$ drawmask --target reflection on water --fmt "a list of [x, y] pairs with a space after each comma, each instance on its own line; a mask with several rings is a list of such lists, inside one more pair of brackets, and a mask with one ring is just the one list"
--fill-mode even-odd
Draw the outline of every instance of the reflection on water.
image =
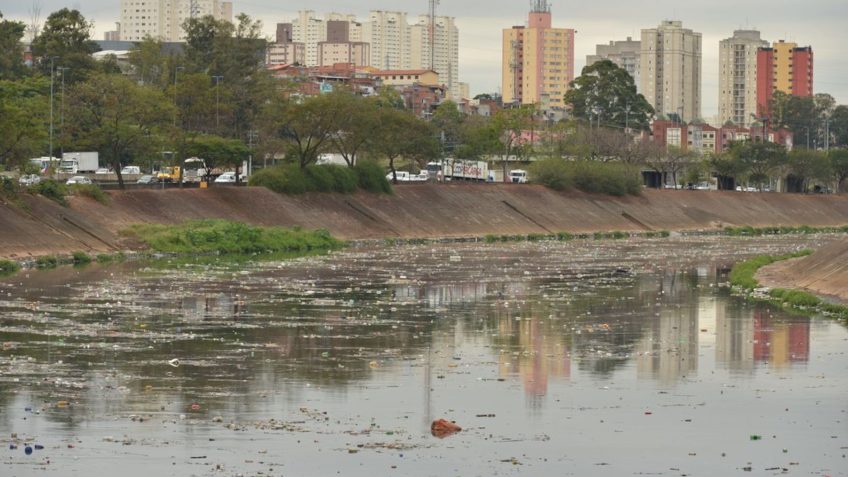
[[[698, 252], [683, 248], [650, 252], [626, 243], [610, 243], [600, 252], [595, 244], [521, 245], [503, 249], [474, 246], [367, 250], [290, 262], [217, 267], [181, 265], [171, 269], [128, 264], [22, 275], [0, 282], [0, 371], [0, 407], [15, 410], [0, 415], [0, 428], [15, 429], [23, 407], [44, 402], [44, 418], [66, 432], [83, 434], [90, 423], [132, 414], [244, 417], [283, 410], [295, 413], [304, 406], [339, 405], [337, 412], [360, 416], [360, 406], [379, 417], [400, 413], [424, 425], [449, 409], [468, 410], [469, 415], [500, 405], [512, 410], [519, 401], [530, 415], [561, 423], [570, 399], [587, 399], [571, 404], [578, 409], [591, 408], [610, 389], [628, 389], [650, 404], [658, 391], [687, 389], [705, 382], [719, 385], [741, 379], [771, 387], [774, 377], [758, 370], [780, 370], [784, 377], [803, 376], [816, 344], [810, 318], [790, 315], [767, 305], [753, 305], [729, 296], [724, 288], [728, 264], [725, 258], [742, 246], [706, 240]], [[745, 253], [796, 248], [799, 243], [745, 242]], [[506, 383], [495, 395], [469, 384]], [[845, 333], [843, 328], [818, 326], [821, 335]], [[451, 393], [448, 406], [442, 405], [441, 389], [468, 390]], [[60, 413], [53, 406], [60, 400], [74, 405]], [[197, 403], [201, 412], [192, 414], [192, 403]]]

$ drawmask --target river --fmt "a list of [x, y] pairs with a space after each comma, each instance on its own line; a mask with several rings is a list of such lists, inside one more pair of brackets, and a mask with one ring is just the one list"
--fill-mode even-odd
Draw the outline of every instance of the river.
[[[296, 475], [480, 475], [848, 475], [848, 345], [848, 333], [842, 324], [819, 317], [803, 316], [732, 296], [726, 286], [728, 269], [737, 260], [761, 253], [782, 253], [845, 238], [829, 235], [744, 238], [708, 237], [482, 244], [361, 245], [328, 255], [281, 261], [161, 260], [24, 272], [0, 280], [0, 424], [1, 475]], [[463, 431], [440, 439], [430, 434], [431, 421], [442, 418], [455, 421]]]

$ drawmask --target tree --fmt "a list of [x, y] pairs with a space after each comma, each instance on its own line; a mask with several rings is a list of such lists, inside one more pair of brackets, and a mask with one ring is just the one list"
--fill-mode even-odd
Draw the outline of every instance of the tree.
[[848, 106], [844, 105], [838, 105], [834, 110], [830, 118], [830, 124], [829, 128], [834, 140], [833, 144], [830, 146], [838, 146], [848, 147]]
[[769, 142], [759, 142], [743, 141], [730, 144], [730, 153], [739, 163], [739, 171], [751, 182], [761, 187], [769, 181], [776, 171], [785, 165], [786, 155], [786, 150], [784, 146]]
[[129, 51], [128, 60], [131, 67], [128, 75], [141, 84], [146, 85], [155, 85], [163, 89], [173, 83], [173, 78], [169, 73], [173, 69], [169, 64], [177, 54], [173, 53], [169, 54], [165, 52], [163, 43], [159, 40], [147, 37], [140, 42], [136, 43], [134, 47]]
[[331, 133], [330, 138], [332, 150], [341, 155], [348, 166], [353, 167], [356, 163], [360, 153], [366, 149], [369, 142], [373, 137], [377, 123], [379, 106], [375, 99], [362, 97], [344, 89], [338, 88], [327, 95], [327, 100], [335, 111], [337, 120], [335, 128]]
[[462, 125], [465, 119], [465, 115], [459, 110], [457, 103], [448, 100], [441, 103], [435, 110], [431, 118], [431, 122], [440, 138], [444, 155], [450, 155], [462, 139], [461, 137]]
[[535, 114], [535, 105], [523, 105], [518, 107], [498, 111], [491, 121], [492, 126], [500, 142], [501, 147], [503, 174], [504, 180], [508, 178], [507, 169], [508, 162], [511, 158], [522, 159], [532, 151], [533, 144], [524, 137], [524, 132], [530, 130]]
[[735, 156], [729, 152], [723, 152], [712, 156], [709, 160], [709, 164], [717, 179], [717, 185], [719, 190], [734, 190], [737, 178], [741, 177], [744, 174], [743, 165]]
[[164, 135], [173, 117], [173, 106], [159, 90], [141, 86], [121, 75], [107, 75], [98, 73], [92, 75], [87, 81], [74, 85], [68, 93], [66, 117], [69, 138], [78, 147], [84, 150], [97, 150], [117, 173], [119, 184], [123, 189], [123, 179], [120, 173], [121, 166], [135, 158], [157, 153], [152, 150], [155, 143], [154, 136]]
[[830, 160], [830, 165], [838, 191], [844, 191], [847, 184], [845, 183], [848, 178], [848, 149], [837, 149], [829, 151], [828, 155]]
[[822, 152], [806, 149], [796, 149], [789, 153], [786, 163], [788, 173], [787, 178], [790, 185], [790, 189], [796, 189], [800, 192], [807, 192], [810, 186], [816, 183], [824, 184], [831, 182], [833, 171], [828, 157]]
[[211, 177], [212, 169], [219, 168], [234, 168], [236, 173], [236, 182], [238, 182], [241, 171], [241, 166], [248, 157], [249, 151], [246, 145], [240, 141], [212, 135], [203, 135], [194, 138], [184, 146], [184, 157], [198, 157], [204, 159], [207, 166], [207, 183]]
[[337, 131], [337, 114], [330, 106], [332, 103], [325, 95], [306, 98], [286, 99], [282, 94], [278, 94], [265, 106], [260, 119], [266, 151], [273, 152], [283, 148], [287, 158], [296, 161], [302, 169], [316, 162], [319, 156], [329, 146], [331, 135]]
[[15, 21], [3, 20], [2, 12], [0, 12], [0, 80], [14, 80], [20, 78], [25, 75], [27, 71], [23, 61], [23, 50], [21, 42], [26, 28], [24, 23]]
[[672, 183], [676, 189], [678, 184], [677, 178], [679, 174], [697, 160], [697, 154], [675, 146], [668, 146], [667, 148], [657, 147], [648, 150], [644, 160], [645, 165], [656, 172], [663, 178], [670, 174], [672, 178]]
[[580, 76], [571, 82], [569, 91], [565, 94], [565, 103], [570, 105], [572, 115], [577, 118], [589, 121], [593, 119], [605, 125], [622, 128], [629, 127], [641, 130], [647, 130], [654, 111], [643, 95], [638, 94], [632, 77], [626, 71], [608, 60], [602, 60], [584, 68]]
[[33, 55], [37, 60], [38, 69], [45, 75], [50, 76], [52, 67], [61, 66], [69, 68], [66, 78], [66, 83], [74, 83], [85, 79], [90, 72], [98, 69], [99, 65], [91, 55], [99, 50], [98, 46], [90, 37], [92, 26], [78, 10], [71, 10], [64, 8], [51, 14], [48, 18], [42, 31], [32, 42]]
[[371, 151], [374, 155], [387, 159], [394, 183], [397, 183], [397, 174], [395, 162], [398, 158], [403, 157], [421, 163], [438, 156], [438, 143], [431, 125], [413, 115], [410, 111], [393, 108], [380, 108], [379, 113], [375, 138], [371, 145]]
[[0, 136], [0, 162], [8, 167], [23, 165], [27, 158], [42, 154], [45, 148], [48, 132], [48, 122], [47, 118], [48, 104], [46, 91], [49, 91], [49, 81], [43, 78], [36, 77], [17, 82], [7, 81], [0, 81]]

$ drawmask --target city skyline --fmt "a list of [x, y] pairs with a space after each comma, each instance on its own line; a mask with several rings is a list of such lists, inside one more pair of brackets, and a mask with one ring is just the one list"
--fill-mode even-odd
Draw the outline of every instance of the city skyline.
[[[571, 3], [553, 0], [554, 28], [572, 28], [577, 30], [575, 41], [575, 74], [580, 75], [587, 55], [594, 54], [596, 45], [627, 37], [640, 38], [642, 29], [652, 28], [665, 19], [681, 20], [686, 27], [702, 33], [702, 116], [708, 120], [718, 115], [719, 65], [719, 41], [732, 36], [735, 29], [755, 29], [760, 31], [763, 39], [772, 42], [784, 40], [812, 46], [816, 53], [815, 93], [831, 93], [841, 105], [848, 103], [848, 59], [841, 55], [841, 45], [848, 36], [839, 24], [848, 14], [848, 3], [836, 0], [818, 0], [815, 9], [810, 9], [802, 16], [791, 14], [787, 9], [775, 9], [772, 2], [755, 0], [740, 6], [730, 1], [718, 0], [705, 9], [704, 4], [688, 6], [665, 0], [660, 1], [650, 7], [623, 2], [617, 7], [606, 2], [602, 5], [580, 5], [579, 10], [571, 9]], [[460, 32], [459, 81], [470, 83], [472, 95], [485, 92], [501, 92], [501, 35], [504, 28], [524, 24], [530, 7], [530, 1], [491, 0], [483, 10], [473, 2], [441, 2], [436, 15], [455, 17]], [[234, 0], [233, 15], [243, 12], [263, 22], [263, 31], [269, 39], [273, 38], [277, 23], [291, 21], [299, 10], [308, 9], [323, 13], [335, 12], [355, 14], [359, 20], [367, 20], [369, 11], [375, 9], [404, 11], [414, 18], [427, 12], [427, 1], [402, 2], [383, 0], [366, 0], [351, 8], [351, 3], [334, 0], [316, 0], [303, 4], [288, 3], [284, 6], [273, 0], [252, 0], [245, 2]], [[119, 17], [119, 0], [87, 0], [84, 5], [67, 3], [59, 0], [40, 0], [42, 23], [51, 12], [65, 7], [78, 8], [87, 18], [95, 22], [94, 39], [101, 39], [104, 32], [114, 29], [114, 23]], [[3, 7], [2, 12], [6, 18], [29, 22], [30, 3], [21, 3]], [[616, 11], [615, 18], [610, 18], [610, 11]], [[734, 16], [730, 18], [727, 11], [734, 11]]]

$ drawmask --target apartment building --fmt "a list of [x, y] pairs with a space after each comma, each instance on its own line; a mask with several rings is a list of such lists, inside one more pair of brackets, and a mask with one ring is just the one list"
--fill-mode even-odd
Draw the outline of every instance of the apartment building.
[[[121, 41], [141, 41], [148, 37], [168, 42], [175, 42], [184, 41], [185, 33], [182, 26], [185, 21], [192, 17], [191, 0], [121, 0], [120, 27], [119, 37]], [[211, 15], [219, 20], [232, 21], [232, 2], [227, 2], [216, 0], [196, 0], [197, 11], [193, 12], [196, 17]]]
[[784, 93], [801, 97], [808, 97], [813, 96], [813, 54], [812, 47], [799, 47], [796, 43], [781, 41], [773, 43], [772, 48], [762, 48], [758, 51], [757, 60], [757, 107], [759, 116], [769, 116], [771, 100], [774, 92], [780, 91]]
[[723, 39], [719, 45], [719, 120], [722, 125], [729, 121], [746, 128], [758, 118], [757, 101], [757, 74], [758, 52], [761, 48], [768, 46], [768, 42], [761, 39], [759, 30], [736, 30], [731, 38]]
[[623, 41], [610, 41], [608, 45], [596, 45], [596, 54], [586, 56], [586, 65], [590, 66], [595, 63], [602, 60], [609, 60], [628, 72], [633, 79], [638, 92], [641, 86], [640, 81], [641, 45], [641, 41], [628, 37]]
[[680, 118], [684, 121], [691, 121], [701, 117], [701, 73], [702, 69], [701, 34], [684, 28], [681, 21], [665, 20], [656, 28], [641, 30], [640, 91], [658, 114]]

